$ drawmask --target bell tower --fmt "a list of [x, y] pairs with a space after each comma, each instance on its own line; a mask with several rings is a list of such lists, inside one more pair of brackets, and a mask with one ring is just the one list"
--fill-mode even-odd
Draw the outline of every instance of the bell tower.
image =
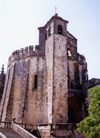
[[[48, 102], [48, 123], [67, 123], [68, 119], [68, 86], [67, 81], [68, 83], [67, 72], [67, 25], [68, 21], [64, 20], [56, 14], [47, 22], [47, 24], [43, 27], [41, 27], [39, 28], [40, 32], [40, 36], [39, 41], [40, 39], [40, 44], [41, 48], [44, 48], [46, 60], [47, 74], [47, 84]], [[46, 39], [45, 40], [45, 41], [42, 40]]]

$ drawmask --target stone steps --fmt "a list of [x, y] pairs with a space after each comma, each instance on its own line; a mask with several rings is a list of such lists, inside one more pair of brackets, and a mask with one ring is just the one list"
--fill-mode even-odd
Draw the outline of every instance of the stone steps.
[[0, 132], [8, 138], [24, 138], [21, 136], [12, 129], [10, 128], [1, 128], [0, 126]]

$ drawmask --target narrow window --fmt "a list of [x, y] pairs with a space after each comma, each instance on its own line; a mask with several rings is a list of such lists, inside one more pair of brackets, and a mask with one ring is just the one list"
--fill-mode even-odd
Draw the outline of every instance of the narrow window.
[[63, 34], [62, 26], [60, 25], [58, 25], [58, 34]]
[[70, 56], [71, 56], [70, 48], [69, 50], [67, 47], [67, 55]]
[[37, 75], [35, 75], [34, 85], [34, 89], [37, 89]]
[[51, 27], [49, 27], [48, 32], [48, 36], [52, 35], [51, 34]]
[[68, 87], [70, 90], [71, 86], [71, 79], [72, 78], [68, 77]]
[[71, 56], [71, 51], [70, 46], [71, 46], [70, 42], [67, 42], [67, 55], [70, 56]]
[[46, 29], [45, 36], [45, 40], [47, 40], [47, 31]]

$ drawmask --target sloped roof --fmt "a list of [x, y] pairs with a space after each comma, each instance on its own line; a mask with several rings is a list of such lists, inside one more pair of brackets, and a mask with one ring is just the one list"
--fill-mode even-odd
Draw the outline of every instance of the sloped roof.
[[47, 22], [43, 27], [39, 27], [38, 29], [45, 27], [53, 20], [56, 19], [62, 20], [63, 22], [68, 23], [70, 21], [65, 20], [59, 16], [57, 15], [59, 14], [54, 14], [56, 15], [52, 16], [50, 20], [48, 21]]
[[67, 37], [68, 37], [72, 39], [77, 40], [72, 34], [67, 31]]

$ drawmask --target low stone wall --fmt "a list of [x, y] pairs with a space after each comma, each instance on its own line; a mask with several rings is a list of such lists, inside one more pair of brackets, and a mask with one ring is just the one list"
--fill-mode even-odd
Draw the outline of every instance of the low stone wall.
[[0, 132], [0, 138], [7, 138], [7, 137]]
[[49, 125], [43, 125], [37, 126], [38, 129], [41, 135], [41, 138], [55, 138], [53, 137], [58, 138], [63, 138], [61, 137], [66, 138], [87, 138], [85, 136], [80, 133], [79, 134], [76, 130], [76, 124], [66, 123], [68, 124], [56, 124], [52, 125], [48, 124]]
[[18, 125], [14, 123], [12, 123], [11, 128], [23, 137], [26, 138], [38, 138], [34, 136], [24, 129]]
[[42, 138], [46, 138], [44, 137], [48, 138], [52, 138], [51, 133], [51, 125], [46, 125], [42, 126], [37, 126], [37, 127]]
[[10, 57], [9, 56], [8, 63], [8, 68], [12, 62], [16, 60], [22, 59], [27, 57], [36, 56], [44, 56], [44, 53], [41, 49], [40, 51], [39, 45], [35, 45], [35, 49], [34, 51], [34, 46], [30, 46], [28, 47], [22, 48], [19, 50], [14, 51]]

